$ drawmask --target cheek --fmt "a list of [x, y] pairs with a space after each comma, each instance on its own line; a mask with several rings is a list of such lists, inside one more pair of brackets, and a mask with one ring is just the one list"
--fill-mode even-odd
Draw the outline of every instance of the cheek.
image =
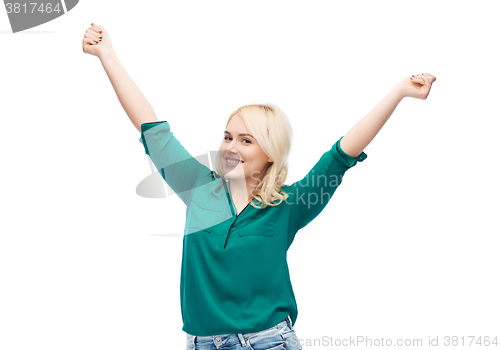
[[219, 152], [219, 155], [221, 158], [225, 155], [226, 151], [226, 147], [225, 149], [224, 145], [221, 145], [218, 152]]

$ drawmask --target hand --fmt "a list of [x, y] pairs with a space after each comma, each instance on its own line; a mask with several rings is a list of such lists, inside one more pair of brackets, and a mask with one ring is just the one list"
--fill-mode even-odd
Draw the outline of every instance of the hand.
[[[94, 55], [100, 58], [102, 54], [113, 50], [111, 45], [111, 41], [108, 33], [102, 26], [92, 23], [91, 27], [88, 28], [85, 33], [82, 45], [84, 53]], [[99, 37], [102, 36], [102, 38]]]
[[436, 77], [429, 73], [423, 73], [415, 75], [405, 78], [397, 85], [404, 97], [411, 97], [425, 100], [429, 94], [432, 84], [436, 79]]

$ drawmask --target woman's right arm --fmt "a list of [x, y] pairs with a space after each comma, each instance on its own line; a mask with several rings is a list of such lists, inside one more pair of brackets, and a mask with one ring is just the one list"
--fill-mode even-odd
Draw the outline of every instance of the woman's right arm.
[[140, 140], [153, 163], [167, 183], [183, 201], [187, 205], [189, 205], [192, 189], [211, 181], [211, 173], [209, 168], [201, 163], [186, 150], [175, 137], [167, 121], [158, 121], [154, 111], [148, 101], [135, 84], [125, 70], [111, 45], [109, 34], [101, 25], [92, 24], [85, 33], [83, 43], [83, 51], [96, 56], [100, 59], [122, 106], [130, 119], [141, 135]]
[[118, 58], [111, 44], [109, 35], [105, 29], [101, 26], [93, 23], [87, 30], [84, 37], [83, 46], [83, 52], [97, 56], [100, 60], [123, 108], [131, 121], [138, 131], [141, 132], [141, 124], [145, 123], [158, 121], [158, 120], [152, 107], [146, 98], [128, 74]]
[[139, 132], [141, 131], [141, 124], [149, 122], [153, 122], [158, 120], [152, 107], [140, 90], [130, 77], [116, 55], [115, 51], [111, 51], [104, 54], [100, 57], [101, 62], [108, 76], [122, 106], [131, 121]]

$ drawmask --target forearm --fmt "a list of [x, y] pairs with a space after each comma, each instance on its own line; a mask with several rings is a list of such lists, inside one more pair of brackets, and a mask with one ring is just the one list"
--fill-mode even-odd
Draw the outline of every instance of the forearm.
[[148, 101], [128, 74], [113, 50], [99, 57], [121, 104], [132, 123], [141, 132], [141, 124], [158, 120], [152, 107]]
[[354, 125], [340, 141], [340, 146], [344, 152], [353, 157], [358, 157], [361, 153], [377, 134], [392, 114], [397, 106], [404, 96], [398, 86], [395, 86], [370, 112]]

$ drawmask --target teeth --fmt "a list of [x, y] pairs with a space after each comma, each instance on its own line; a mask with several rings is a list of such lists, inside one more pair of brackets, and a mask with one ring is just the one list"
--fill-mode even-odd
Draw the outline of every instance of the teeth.
[[237, 164], [241, 162], [239, 161], [238, 161], [226, 159], [227, 162], [231, 164]]

